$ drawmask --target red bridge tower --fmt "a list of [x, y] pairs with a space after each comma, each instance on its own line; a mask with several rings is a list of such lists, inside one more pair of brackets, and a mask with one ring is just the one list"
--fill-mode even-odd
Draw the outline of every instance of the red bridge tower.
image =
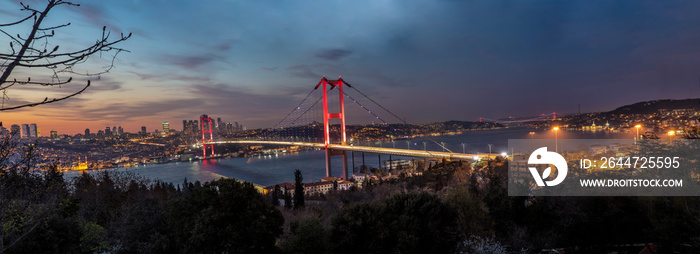
[[[324, 139], [326, 154], [326, 177], [332, 176], [331, 169], [331, 156], [336, 155], [342, 155], [343, 159], [343, 179], [348, 180], [347, 157], [346, 151], [334, 151], [328, 147], [330, 143], [330, 119], [340, 119], [341, 144], [346, 146], [346, 131], [344, 109], [343, 85], [351, 86], [340, 77], [336, 80], [329, 80], [324, 76], [314, 89], [317, 89], [321, 86], [323, 86], [323, 103]], [[328, 92], [336, 87], [339, 94], [339, 106], [340, 112], [336, 113], [328, 113]]]
[[[208, 115], [204, 114], [200, 117], [200, 121], [202, 133], [203, 157], [204, 158], [208, 157], [207, 156], [207, 145], [204, 143], [213, 141], [213, 137], [211, 119]], [[211, 154], [209, 155], [214, 155], [214, 149], [213, 144], [209, 144], [210, 150], [211, 150]], [[208, 140], [207, 141], [206, 135], [208, 132], [209, 136]], [[205, 125], [205, 121], [207, 122]]]

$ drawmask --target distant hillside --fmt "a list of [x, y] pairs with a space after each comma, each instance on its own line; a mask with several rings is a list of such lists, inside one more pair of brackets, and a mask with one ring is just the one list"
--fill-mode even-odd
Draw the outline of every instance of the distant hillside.
[[444, 126], [448, 129], [474, 129], [485, 128], [504, 127], [503, 125], [499, 123], [487, 122], [481, 122], [461, 121], [452, 120], [450, 121], [443, 122]]
[[677, 109], [691, 109], [700, 110], [700, 99], [695, 99], [673, 100], [668, 99], [666, 100], [648, 101], [636, 103], [628, 105], [623, 106], [611, 111], [605, 113], [616, 114], [648, 114], [658, 112], [659, 109], [666, 109], [670, 110]]

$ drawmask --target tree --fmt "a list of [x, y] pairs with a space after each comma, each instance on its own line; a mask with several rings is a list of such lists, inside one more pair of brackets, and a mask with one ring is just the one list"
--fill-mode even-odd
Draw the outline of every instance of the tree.
[[436, 196], [425, 192], [411, 192], [394, 195], [388, 198], [345, 206], [331, 220], [332, 229], [330, 242], [334, 253], [452, 253], [457, 245], [457, 214], [452, 207], [446, 204]]
[[292, 207], [292, 198], [290, 193], [289, 192], [288, 188], [285, 187], [284, 190], [284, 198], [285, 202], [284, 207], [287, 209], [291, 209]]
[[301, 171], [297, 169], [294, 173], [295, 177], [295, 181], [294, 200], [294, 209], [298, 209], [299, 208], [304, 207], [304, 189], [302, 181], [303, 181], [303, 177]]
[[[90, 85], [90, 80], [78, 91], [62, 97], [50, 99], [47, 97], [42, 100], [4, 108], [4, 101], [7, 96], [7, 90], [16, 85], [31, 85], [49, 87], [66, 85], [74, 79], [68, 75], [77, 75], [91, 77], [97, 77], [111, 70], [118, 53], [128, 50], [115, 47], [115, 45], [130, 38], [131, 34], [125, 36], [121, 34], [119, 38], [110, 41], [110, 32], [106, 32], [106, 27], [103, 27], [102, 35], [94, 44], [77, 50], [63, 52], [59, 50], [59, 45], [55, 45], [52, 49], [49, 39], [56, 35], [56, 30], [70, 26], [70, 23], [66, 23], [48, 26], [43, 24], [50, 11], [59, 6], [79, 6], [79, 4], [61, 0], [48, 0], [43, 10], [34, 8], [28, 4], [21, 3], [21, 10], [29, 13], [26, 17], [14, 22], [0, 25], [0, 30], [9, 40], [9, 53], [0, 53], [2, 75], [0, 75], [0, 89], [3, 93], [3, 105], [0, 111], [10, 110], [29, 107], [61, 101], [75, 96], [86, 90]], [[79, 73], [74, 67], [86, 61], [91, 56], [97, 54], [101, 55], [108, 52], [113, 52], [112, 58], [109, 65], [98, 71], [91, 73], [87, 71]], [[18, 67], [32, 69], [35, 74], [37, 69], [45, 69], [51, 78], [42, 77], [32, 80], [30, 76], [23, 80], [10, 79], [11, 75]], [[31, 23], [28, 35], [12, 35], [8, 29], [24, 29], [20, 27]]]
[[328, 231], [324, 226], [322, 222], [319, 218], [310, 218], [306, 219], [300, 219], [290, 223], [289, 235], [282, 241], [281, 246], [282, 250], [286, 253], [327, 253], [328, 243]]
[[194, 189], [182, 198], [171, 203], [166, 216], [168, 222], [172, 239], [169, 253], [271, 253], [276, 250], [275, 243], [277, 237], [281, 235], [284, 219], [280, 211], [270, 205], [266, 198], [259, 193], [251, 183], [224, 178], [215, 181], [205, 183], [200, 187]]
[[[53, 165], [43, 168], [44, 172], [40, 174], [37, 165], [39, 155], [32, 145], [21, 146], [16, 139], [5, 137], [0, 139], [0, 226], [0, 253], [33, 253], [64, 250], [68, 252], [75, 247], [76, 238], [76, 221], [70, 219], [72, 212], [66, 198], [68, 194], [67, 186], [63, 179], [63, 174], [57, 170], [57, 166]], [[54, 232], [54, 235], [49, 235], [45, 232]], [[41, 241], [42, 245], [34, 244]]]
[[271, 204], [274, 206], [279, 206], [280, 204], [279, 200], [279, 196], [281, 192], [281, 189], [279, 185], [275, 185], [275, 186], [271, 194]]

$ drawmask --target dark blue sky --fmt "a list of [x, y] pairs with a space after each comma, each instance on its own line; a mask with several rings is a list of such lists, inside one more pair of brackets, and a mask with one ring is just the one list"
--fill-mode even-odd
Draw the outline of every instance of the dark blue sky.
[[[450, 120], [474, 120], [481, 116], [490, 118], [576, 112], [579, 103], [583, 111], [601, 111], [644, 100], [700, 98], [700, 2], [694, 1], [383, 1], [276, 1], [220, 0], [202, 1], [158, 0], [146, 1], [104, 0], [81, 2], [82, 6], [57, 9], [49, 21], [55, 24], [66, 21], [73, 22], [53, 43], [74, 46], [85, 45], [97, 38], [104, 24], [113, 32], [132, 32], [134, 37], [122, 45], [132, 52], [120, 55], [115, 70], [94, 83], [93, 91], [60, 105], [40, 107], [7, 115], [16, 118], [46, 119], [50, 128], [70, 133], [79, 126], [98, 128], [108, 125], [124, 125], [130, 132], [143, 125], [153, 128], [165, 120], [177, 125], [182, 119], [193, 119], [203, 113], [255, 127], [273, 126], [306, 95], [323, 75], [334, 78], [339, 75], [413, 123]], [[6, 23], [19, 16], [17, 1], [0, 1], [0, 23]], [[17, 101], [46, 97], [35, 90], [11, 93]], [[348, 120], [360, 123], [371, 121], [370, 117]], [[28, 1], [37, 7], [43, 0]]]

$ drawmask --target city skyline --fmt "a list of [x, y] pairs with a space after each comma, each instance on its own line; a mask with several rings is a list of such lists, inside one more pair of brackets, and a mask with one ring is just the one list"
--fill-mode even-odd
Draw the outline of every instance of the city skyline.
[[[303, 99], [323, 75], [333, 79], [339, 75], [412, 123], [532, 115], [555, 111], [563, 114], [576, 112], [580, 103], [583, 112], [602, 111], [643, 100], [699, 98], [700, 38], [694, 31], [700, 27], [700, 18], [693, 13], [700, 3], [675, 1], [638, 1], [631, 4], [619, 1], [533, 2], [426, 1], [420, 2], [382, 1], [323, 3], [306, 1], [272, 3], [229, 1], [190, 2], [182, 1], [154, 2], [112, 0], [95, 3], [78, 1], [83, 6], [57, 8], [49, 17], [47, 26], [71, 21], [70, 28], [58, 31], [53, 43], [69, 48], [87, 45], [100, 34], [104, 24], [113, 33], [134, 33], [122, 46], [132, 52], [119, 55], [112, 71], [94, 82], [87, 92], [64, 102], [2, 113], [5, 123], [38, 123], [44, 133], [54, 129], [67, 134], [82, 133], [86, 127], [97, 130], [106, 126], [124, 126], [125, 131], [137, 132], [144, 124], [150, 132], [166, 121], [176, 130], [181, 119], [193, 119], [204, 113], [244, 123], [251, 128], [271, 127]], [[52, 95], [40, 89], [24, 87], [9, 92], [6, 106]], [[17, 0], [0, 2], [1, 23], [12, 22], [23, 15]], [[74, 92], [82, 82], [53, 90], [57, 95]], [[12, 76], [20, 80], [33, 73], [19, 71]], [[372, 119], [354, 118], [349, 123], [369, 123]], [[27, 1], [30, 5], [39, 6], [44, 1]], [[0, 38], [5, 51], [8, 38]]]

